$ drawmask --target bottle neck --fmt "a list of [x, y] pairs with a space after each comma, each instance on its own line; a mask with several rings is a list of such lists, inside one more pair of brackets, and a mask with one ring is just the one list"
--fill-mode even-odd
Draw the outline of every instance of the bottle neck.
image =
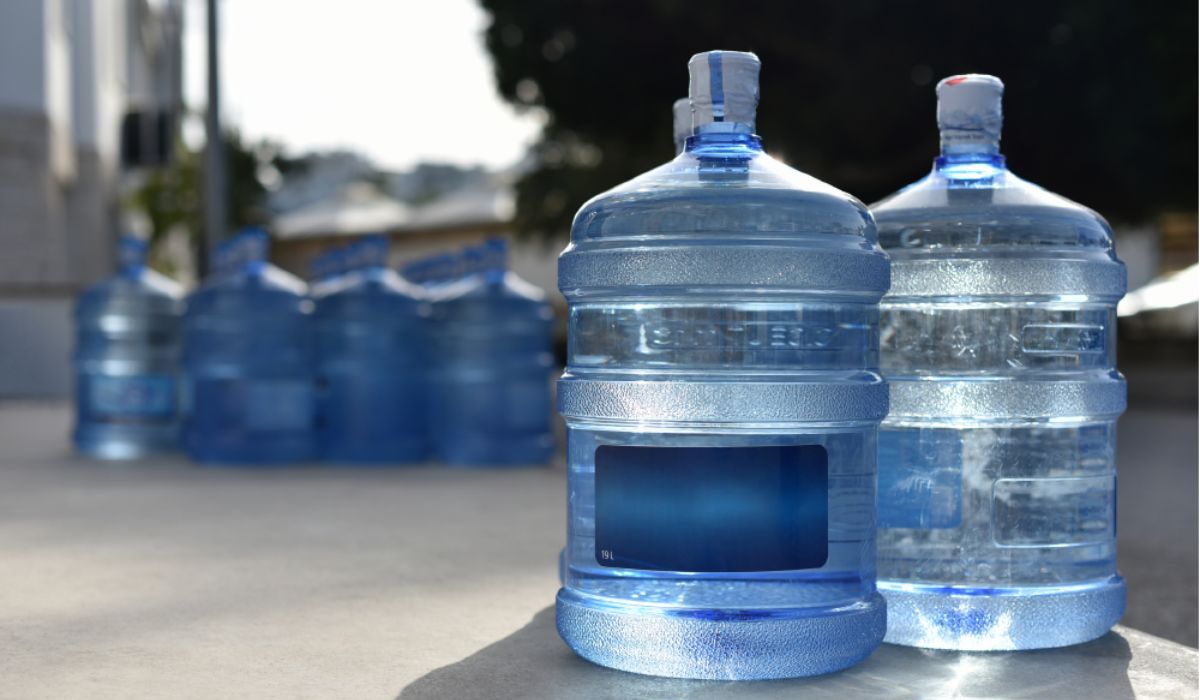
[[119, 265], [118, 274], [127, 278], [136, 278], [140, 276], [145, 269], [145, 264], [142, 262], [137, 262], [129, 263], [123, 262]]
[[687, 138], [685, 150], [690, 153], [696, 151], [719, 150], [742, 151], [756, 153], [762, 153], [762, 140], [753, 133], [753, 125], [745, 122], [712, 122], [698, 126], [692, 135]]
[[1006, 161], [1004, 155], [1000, 152], [998, 140], [980, 143], [962, 144], [949, 144], [943, 139], [941, 152], [934, 162], [934, 170], [944, 174], [972, 178], [989, 177], [997, 171], [1006, 169]]

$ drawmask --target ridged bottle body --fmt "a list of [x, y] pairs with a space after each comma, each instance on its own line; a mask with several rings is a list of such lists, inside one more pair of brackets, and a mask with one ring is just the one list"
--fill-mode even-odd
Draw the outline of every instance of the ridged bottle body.
[[317, 378], [321, 407], [317, 430], [318, 454], [323, 459], [338, 462], [371, 463], [414, 462], [426, 459], [430, 452], [427, 412], [428, 308], [417, 289], [383, 266], [350, 272], [334, 290], [316, 299], [313, 320], [316, 334]]
[[559, 384], [559, 405], [568, 427], [568, 534], [558, 604], [558, 632], [578, 654], [603, 665], [641, 673], [692, 678], [747, 679], [812, 675], [844, 668], [867, 656], [884, 634], [884, 605], [875, 590], [874, 547], [876, 426], [886, 412], [886, 389], [877, 373], [878, 301], [887, 287], [888, 271], [870, 216], [854, 198], [768, 158], [749, 134], [715, 133], [695, 136], [677, 159], [586, 203], [575, 219], [571, 242], [560, 258], [559, 283], [569, 305], [568, 368]]
[[965, 154], [940, 158], [929, 176], [873, 207], [883, 246], [892, 258], [893, 285], [881, 308], [881, 364], [891, 387], [891, 411], [880, 432], [880, 586], [889, 602], [888, 642], [951, 649], [1026, 649], [1069, 645], [1098, 637], [1116, 623], [1124, 609], [1124, 584], [1116, 569], [1116, 420], [1125, 407], [1125, 384], [1115, 369], [1115, 305], [1125, 292], [1125, 269], [1114, 255], [1110, 227], [1094, 212], [1015, 177], [999, 155]]
[[179, 414], [178, 368], [180, 344], [181, 289], [177, 284], [139, 264], [124, 268], [117, 276], [86, 290], [79, 298], [74, 312], [77, 336], [74, 359], [76, 378], [76, 421], [73, 438], [76, 449], [91, 456], [109, 459], [124, 459], [171, 451], [178, 446]]
[[432, 301], [433, 385], [430, 396], [430, 417], [435, 456], [450, 465], [479, 466], [513, 466], [546, 464], [554, 451], [550, 386], [553, 363], [551, 344], [553, 313], [541, 290], [502, 269], [472, 273], [456, 282], [440, 286]]
[[184, 356], [186, 408], [184, 449], [190, 457], [200, 462], [262, 464], [306, 461], [315, 457], [315, 397], [313, 340], [310, 324], [310, 306], [304, 284], [293, 276], [262, 261], [247, 263], [206, 283], [187, 299]]

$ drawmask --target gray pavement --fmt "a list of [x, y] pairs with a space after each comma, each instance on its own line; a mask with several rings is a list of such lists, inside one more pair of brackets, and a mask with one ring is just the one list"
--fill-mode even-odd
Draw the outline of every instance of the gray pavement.
[[[65, 443], [70, 413], [64, 404], [0, 404], [0, 666], [0, 698], [167, 697], [409, 698], [810, 697], [1087, 697], [1196, 697], [1196, 651], [1125, 627], [1079, 648], [1020, 654], [956, 654], [885, 646], [856, 669], [818, 679], [748, 684], [685, 682], [635, 676], [595, 667], [571, 655], [554, 635], [551, 604], [556, 587], [555, 559], [564, 528], [564, 486], [561, 468], [507, 471], [282, 469], [253, 471], [194, 467], [177, 458], [113, 465], [72, 458]], [[1188, 424], [1172, 410], [1131, 413], [1121, 425], [1122, 564], [1130, 581], [1130, 626], [1177, 628], [1170, 619], [1190, 615], [1195, 636], [1195, 454], [1172, 447]], [[1173, 460], [1191, 459], [1189, 486]], [[1180, 608], [1185, 590], [1192, 590], [1190, 612]], [[1190, 532], [1184, 505], [1191, 498]]]

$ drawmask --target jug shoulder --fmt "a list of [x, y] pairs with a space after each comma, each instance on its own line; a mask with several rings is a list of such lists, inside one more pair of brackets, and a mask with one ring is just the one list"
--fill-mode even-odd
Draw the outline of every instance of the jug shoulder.
[[905, 249], [936, 249], [943, 252], [959, 249], [1054, 247], [1106, 251], [1112, 258], [1113, 236], [1110, 224], [1094, 210], [1025, 180], [1001, 167], [978, 177], [953, 177], [954, 173], [937, 171], [871, 206], [878, 228], [881, 245], [890, 252]]
[[853, 196], [761, 153], [749, 158], [708, 157], [687, 151], [671, 161], [591, 199], [577, 212], [572, 229], [573, 241], [657, 235], [674, 236], [693, 234], [747, 234], [773, 238], [815, 233], [851, 235], [875, 241], [875, 225], [867, 208]]

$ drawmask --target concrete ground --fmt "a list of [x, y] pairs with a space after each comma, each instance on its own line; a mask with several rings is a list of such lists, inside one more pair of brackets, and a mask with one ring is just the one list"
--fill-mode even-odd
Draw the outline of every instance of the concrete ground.
[[1131, 585], [1126, 626], [1089, 645], [1023, 654], [959, 654], [884, 646], [854, 670], [816, 679], [748, 684], [675, 681], [630, 675], [593, 666], [570, 654], [554, 634], [555, 557], [564, 536], [564, 475], [561, 468], [482, 472], [427, 468], [395, 470], [286, 469], [253, 471], [194, 467], [178, 457], [120, 465], [72, 458], [67, 447], [69, 408], [62, 404], [0, 404], [0, 698], [215, 697], [587, 698], [850, 697], [1048, 697], [1063, 698], [1196, 697], [1196, 651], [1151, 635], [1196, 644], [1196, 422], [1190, 409], [1171, 404], [1132, 409], [1121, 425], [1121, 565]]
[[1118, 423], [1118, 565], [1128, 584], [1128, 607], [1123, 624], [1193, 647], [1198, 645], [1197, 531], [1198, 513], [1198, 428], [1196, 408], [1196, 368], [1132, 366], [1124, 369], [1130, 388], [1130, 408]]

